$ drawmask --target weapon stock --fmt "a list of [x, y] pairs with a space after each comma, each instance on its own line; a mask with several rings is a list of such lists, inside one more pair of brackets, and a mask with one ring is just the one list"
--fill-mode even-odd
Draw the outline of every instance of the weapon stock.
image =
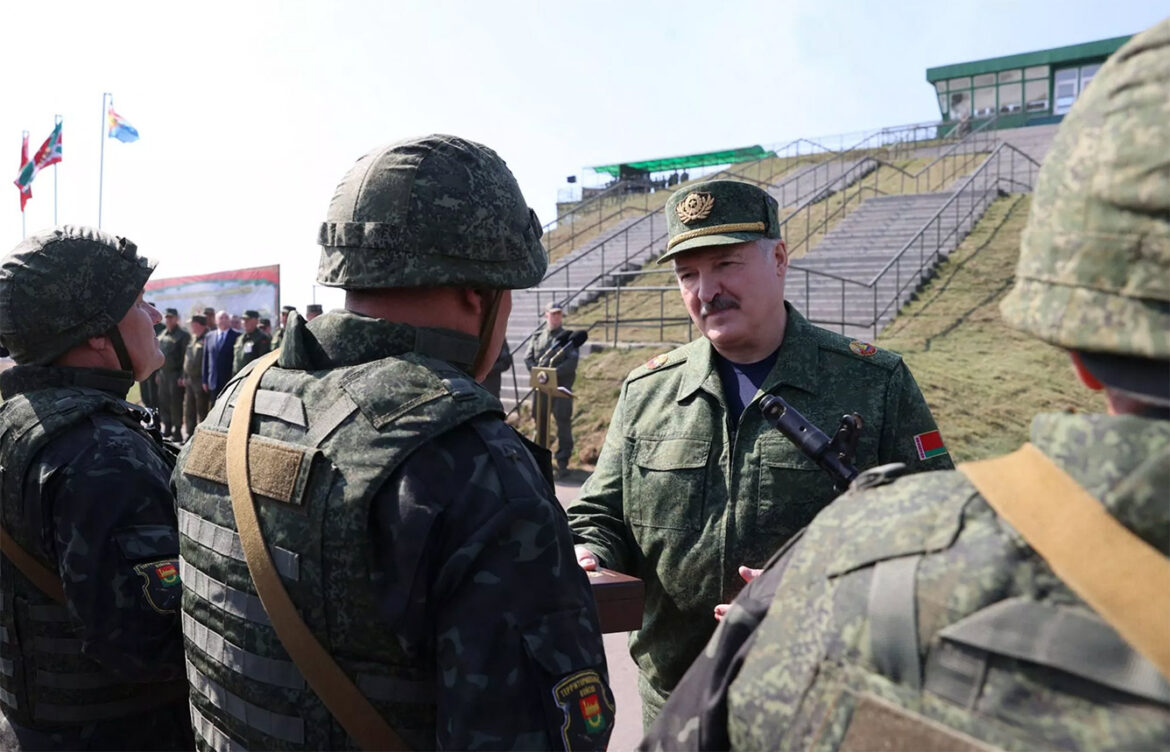
[[863, 424], [862, 417], [855, 413], [843, 416], [835, 436], [831, 439], [782, 398], [776, 395], [767, 395], [760, 401], [760, 408], [765, 418], [771, 424], [833, 478], [835, 489], [839, 492], [846, 490], [859, 471], [853, 464], [859, 434]]

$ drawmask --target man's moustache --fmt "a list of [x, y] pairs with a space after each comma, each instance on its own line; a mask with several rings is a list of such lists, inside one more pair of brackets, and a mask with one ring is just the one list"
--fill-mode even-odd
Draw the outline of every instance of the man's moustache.
[[737, 301], [733, 298], [729, 296], [718, 295], [709, 302], [702, 304], [699, 312], [701, 317], [705, 317], [713, 313], [730, 309], [737, 309], [740, 307]]

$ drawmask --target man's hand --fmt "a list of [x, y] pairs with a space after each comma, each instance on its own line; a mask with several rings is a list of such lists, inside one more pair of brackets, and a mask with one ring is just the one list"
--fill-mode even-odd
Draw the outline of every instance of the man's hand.
[[578, 545], [575, 548], [575, 553], [578, 563], [584, 571], [592, 571], [598, 569], [598, 559], [596, 555], [584, 546]]
[[[738, 572], [745, 583], [749, 583], [759, 575], [764, 570], [751, 568], [744, 566], [740, 566]], [[714, 616], [717, 621], [721, 621], [724, 616], [730, 608], [730, 604], [718, 604], [714, 610]], [[578, 557], [580, 561], [579, 553]]]

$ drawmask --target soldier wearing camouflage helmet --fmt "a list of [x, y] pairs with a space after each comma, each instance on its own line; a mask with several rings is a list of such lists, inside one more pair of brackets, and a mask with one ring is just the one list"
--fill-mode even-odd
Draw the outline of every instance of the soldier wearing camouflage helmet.
[[188, 721], [179, 612], [180, 596], [177, 523], [169, 481], [174, 456], [143, 424], [145, 410], [124, 400], [131, 385], [164, 363], [152, 326], [162, 319], [141, 293], [154, 267], [128, 240], [88, 228], [66, 226], [27, 239], [0, 261], [0, 341], [18, 364], [0, 375], [0, 473], [0, 549], [0, 660], [0, 749], [188, 749], [193, 744]]
[[319, 283], [346, 289], [346, 305], [307, 322], [291, 312], [280, 350], [256, 361], [235, 377], [180, 457], [175, 480], [184, 529], [185, 616], [193, 720], [206, 745], [230, 740], [248, 747], [299, 749], [363, 747], [604, 749], [615, 716], [599, 627], [586, 576], [574, 564], [569, 528], [551, 489], [549, 459], [504, 423], [500, 403], [478, 384], [496, 359], [511, 306], [511, 290], [537, 284], [548, 265], [539, 224], [502, 159], [482, 145], [451, 136], [431, 136], [374, 150], [361, 158], [339, 184], [320, 232]]
[[958, 471], [913, 476], [838, 499], [745, 590], [700, 658], [676, 690], [643, 749], [1170, 749], [1170, 520], [1170, 174], [1170, 24], [1169, 19], [1130, 40], [1104, 65], [1064, 120], [1042, 167], [1022, 242], [1014, 288], [1000, 305], [1007, 323], [1068, 351], [1076, 372], [1087, 388], [1104, 390], [1109, 414], [1046, 414], [1033, 419], [1030, 442], [1009, 456], [961, 465]]

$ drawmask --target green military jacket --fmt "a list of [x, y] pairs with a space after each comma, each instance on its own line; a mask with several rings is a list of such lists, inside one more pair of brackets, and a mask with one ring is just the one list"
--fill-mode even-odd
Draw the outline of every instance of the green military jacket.
[[182, 374], [184, 366], [184, 360], [191, 335], [181, 327], [176, 326], [173, 331], [165, 329], [157, 335], [158, 342], [165, 359], [162, 368], [167, 374], [177, 377]]
[[261, 330], [257, 329], [250, 333], [242, 332], [235, 342], [233, 352], [233, 374], [238, 373], [244, 366], [270, 351], [271, 347], [271, 338]]
[[184, 365], [184, 375], [186, 379], [197, 387], [202, 383], [202, 370], [207, 331], [197, 337], [191, 337], [187, 347]]
[[659, 357], [630, 373], [623, 385], [595, 471], [568, 512], [577, 542], [590, 548], [607, 566], [645, 580], [644, 627], [631, 636], [631, 652], [642, 673], [644, 707], [651, 718], [715, 630], [714, 605], [730, 602], [743, 586], [738, 566], [762, 567], [771, 555], [835, 497], [832, 479], [765, 421], [757, 405], [764, 392], [778, 394], [830, 435], [844, 413], [858, 412], [865, 421], [855, 461], [860, 469], [891, 462], [905, 462], [912, 472], [953, 467], [946, 453], [921, 460], [914, 438], [938, 430], [915, 381], [900, 356], [814, 326], [788, 306], [788, 324], [775, 367], [736, 425], [731, 425], [712, 346], [704, 337]]
[[[644, 746], [653, 749], [838, 749], [848, 737], [893, 739], [891, 748], [921, 747], [975, 749], [978, 743], [1005, 749], [1170, 749], [1170, 683], [1102, 621], [985, 501], [961, 472], [913, 476], [868, 492], [845, 494], [819, 517], [796, 544], [749, 586], [728, 614], [711, 644], [673, 695]], [[1170, 421], [1130, 416], [1051, 414], [1034, 419], [1031, 441], [1133, 533], [1164, 554], [1170, 553]]]

